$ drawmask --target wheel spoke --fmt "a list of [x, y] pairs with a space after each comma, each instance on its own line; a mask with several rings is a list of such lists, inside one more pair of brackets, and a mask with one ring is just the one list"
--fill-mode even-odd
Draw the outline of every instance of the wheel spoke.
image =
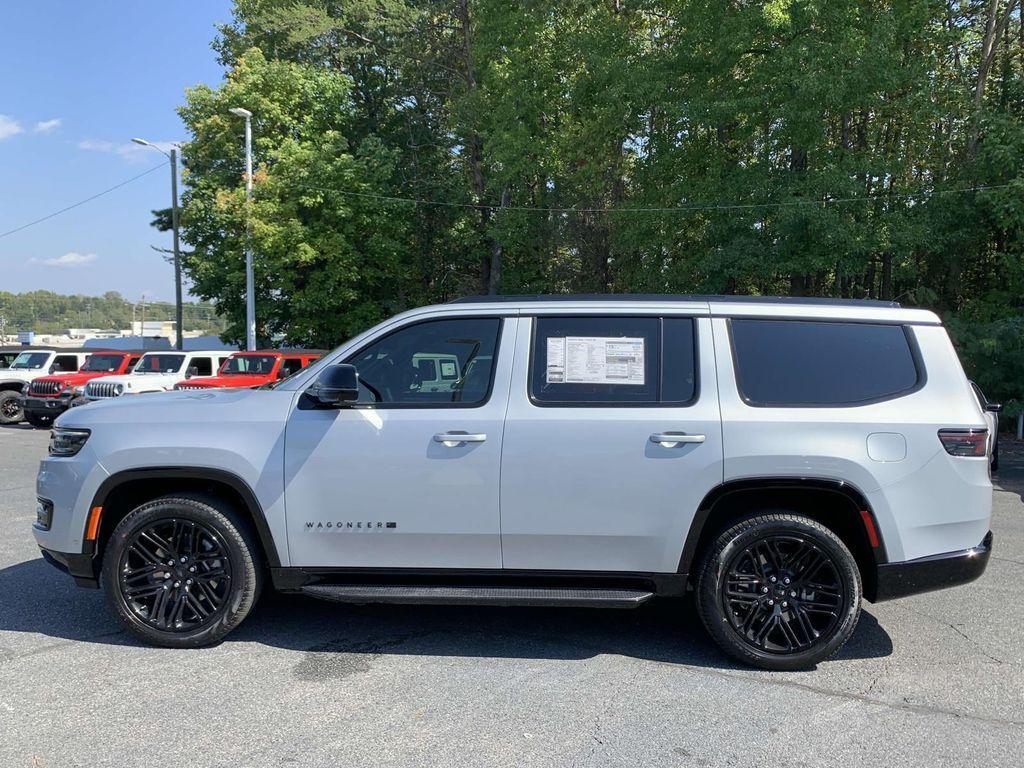
[[215, 619], [227, 603], [231, 588], [231, 563], [222, 540], [217, 533], [203, 525], [187, 519], [165, 519], [149, 524], [130, 538], [120, 559], [118, 587], [122, 598], [138, 619], [155, 628], [169, 632], [191, 631]]

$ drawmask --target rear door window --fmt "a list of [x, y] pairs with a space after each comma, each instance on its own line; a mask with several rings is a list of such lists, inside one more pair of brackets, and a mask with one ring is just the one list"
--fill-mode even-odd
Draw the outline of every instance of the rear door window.
[[685, 317], [636, 317], [624, 316], [556, 317], [536, 317], [531, 361], [530, 394], [535, 404], [604, 407], [627, 406], [675, 406], [689, 404], [697, 394], [694, 319]]
[[914, 390], [923, 382], [923, 374], [910, 331], [903, 326], [886, 324], [748, 319], [729, 320], [739, 393], [749, 405], [765, 407], [819, 407], [860, 405], [894, 398]]

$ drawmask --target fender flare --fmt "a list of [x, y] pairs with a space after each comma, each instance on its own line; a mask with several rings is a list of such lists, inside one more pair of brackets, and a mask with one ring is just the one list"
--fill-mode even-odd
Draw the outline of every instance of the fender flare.
[[689, 574], [702, 532], [714, 506], [724, 498], [735, 492], [757, 490], [822, 490], [839, 494], [847, 498], [857, 510], [868, 515], [879, 539], [879, 546], [873, 549], [875, 565], [888, 563], [876, 516], [866, 497], [858, 488], [843, 480], [817, 477], [787, 477], [768, 476], [731, 480], [718, 485], [706, 494], [693, 517], [680, 557], [677, 573]]
[[281, 567], [277, 548], [265, 515], [256, 495], [246, 481], [234, 473], [221, 469], [201, 467], [149, 467], [129, 469], [117, 472], [106, 478], [98, 488], [89, 509], [104, 505], [106, 500], [115, 489], [129, 482], [158, 479], [181, 479], [216, 482], [226, 485], [236, 492], [243, 501], [252, 520], [264, 552], [268, 567]]

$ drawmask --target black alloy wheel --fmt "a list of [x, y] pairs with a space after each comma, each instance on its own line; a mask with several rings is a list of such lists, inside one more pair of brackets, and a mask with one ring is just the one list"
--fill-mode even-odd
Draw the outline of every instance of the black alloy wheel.
[[810, 648], [823, 636], [829, 636], [839, 621], [845, 600], [845, 591], [838, 567], [829, 554], [806, 536], [778, 535], [758, 540], [734, 555], [720, 586], [724, 612], [735, 632], [755, 649], [769, 653], [789, 654]]
[[859, 619], [862, 590], [859, 568], [849, 549], [833, 531], [812, 519], [786, 511], [767, 511], [754, 514], [719, 534], [700, 561], [696, 586], [698, 609], [702, 620], [714, 640], [730, 655], [750, 665], [773, 670], [805, 670], [835, 654], [850, 637]]
[[20, 422], [23, 417], [23, 412], [19, 392], [9, 391], [0, 391], [0, 424], [11, 424]]
[[247, 520], [220, 499], [202, 494], [182, 493], [145, 502], [118, 522], [104, 550], [101, 580], [110, 607], [129, 631], [153, 645], [178, 648], [202, 647], [216, 643], [245, 619], [258, 597], [263, 577], [258, 546]]
[[232, 575], [231, 563], [222, 538], [210, 528], [193, 521], [172, 518], [154, 521], [133, 534], [122, 551], [119, 567], [121, 596], [139, 620], [159, 630], [173, 632], [190, 632], [214, 620], [226, 607]]

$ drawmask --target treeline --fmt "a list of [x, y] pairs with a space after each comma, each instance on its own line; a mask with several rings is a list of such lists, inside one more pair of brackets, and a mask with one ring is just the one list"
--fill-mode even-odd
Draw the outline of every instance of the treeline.
[[[174, 304], [166, 302], [146, 302], [144, 311], [142, 304], [128, 301], [117, 292], [111, 291], [100, 296], [62, 295], [46, 291], [37, 291], [18, 294], [0, 291], [0, 315], [3, 319], [4, 333], [10, 335], [26, 329], [42, 333], [53, 333], [70, 328], [96, 328], [108, 330], [130, 329], [132, 320], [143, 320], [143, 310], [147, 321], [174, 320]], [[183, 306], [183, 324], [186, 331], [201, 330], [216, 334], [224, 331], [224, 322], [212, 304], [187, 302]]]
[[[472, 293], [603, 292], [753, 293], [882, 298], [938, 310], [951, 322], [973, 374], [994, 399], [1019, 399], [1024, 383], [1015, 373], [1024, 280], [1024, 32], [1018, 0], [771, 0], [764, 2], [661, 0], [474, 0], [235, 0], [234, 19], [214, 41], [228, 76], [220, 88], [192, 88], [181, 111], [193, 137], [184, 149], [186, 268], [199, 296], [216, 300], [231, 338], [243, 337], [244, 273], [241, 255], [248, 219], [256, 260], [260, 335], [328, 347], [401, 308]], [[247, 213], [242, 182], [241, 121], [227, 110], [240, 105], [254, 112], [255, 200]]]

